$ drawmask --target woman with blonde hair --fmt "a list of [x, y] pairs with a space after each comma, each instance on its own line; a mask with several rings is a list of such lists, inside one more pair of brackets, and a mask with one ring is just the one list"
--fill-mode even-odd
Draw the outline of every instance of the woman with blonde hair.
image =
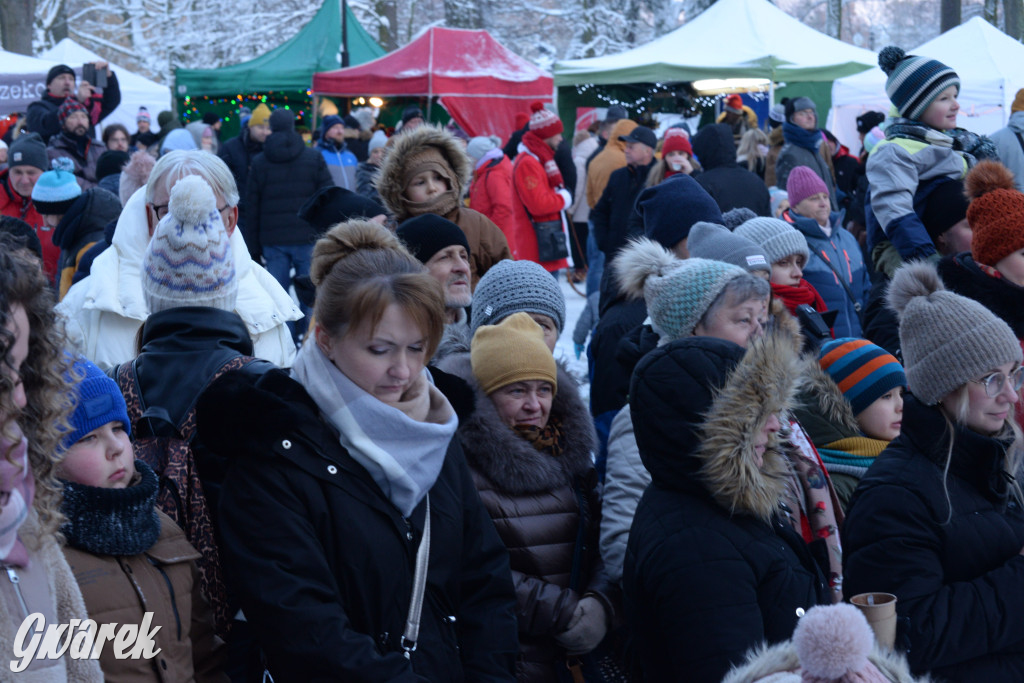
[[[41, 613], [47, 625], [69, 624], [72, 619], [85, 620], [87, 616], [81, 593], [59, 547], [57, 531], [63, 519], [60, 510], [60, 487], [55, 477], [56, 453], [73, 406], [63, 374], [68, 365], [55, 324], [53, 291], [42, 270], [42, 263], [7, 237], [0, 237], [0, 434], [0, 560], [9, 580], [0, 582], [0, 650], [13, 655], [16, 634], [29, 614]], [[21, 675], [27, 680], [44, 682], [104, 680], [97, 661], [65, 657], [57, 659], [31, 659]]]
[[281, 370], [228, 372], [205, 392], [198, 405], [199, 438], [228, 461], [220, 508], [223, 555], [242, 607], [276, 681], [343, 680], [447, 680], [512, 681], [516, 644], [514, 596], [507, 555], [480, 501], [454, 432], [459, 422], [451, 405], [433, 383], [426, 369], [444, 330], [444, 298], [440, 285], [386, 228], [370, 221], [352, 221], [333, 227], [314, 247], [311, 276], [316, 287], [315, 332], [298, 355], [290, 375]]
[[764, 180], [766, 167], [766, 158], [769, 151], [769, 140], [767, 135], [758, 128], [753, 128], [746, 131], [741, 137], [737, 151], [737, 163], [754, 173]]
[[845, 597], [879, 590], [897, 595], [896, 611], [904, 623], [897, 640], [909, 647], [908, 658], [915, 675], [927, 672], [944, 680], [1010, 681], [1024, 679], [1024, 626], [1015, 607], [1024, 604], [1024, 501], [1018, 479], [1024, 445], [1014, 411], [1024, 379], [1021, 346], [1008, 325], [979, 303], [946, 290], [933, 265], [921, 262], [898, 269], [889, 287], [888, 303], [899, 314], [899, 333], [909, 393], [904, 402], [901, 433], [875, 461], [854, 492], [844, 527]]

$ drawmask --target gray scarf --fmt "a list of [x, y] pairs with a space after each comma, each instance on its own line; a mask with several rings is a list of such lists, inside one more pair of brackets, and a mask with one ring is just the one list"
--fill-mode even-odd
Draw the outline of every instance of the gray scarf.
[[336, 367], [313, 341], [308, 341], [296, 357], [291, 374], [306, 389], [328, 421], [339, 430], [341, 444], [358, 463], [365, 468], [390, 501], [408, 518], [434, 484], [442, 468], [449, 444], [459, 426], [456, 414], [444, 396], [431, 382], [429, 373], [425, 368], [397, 406], [386, 404], [357, 386]]

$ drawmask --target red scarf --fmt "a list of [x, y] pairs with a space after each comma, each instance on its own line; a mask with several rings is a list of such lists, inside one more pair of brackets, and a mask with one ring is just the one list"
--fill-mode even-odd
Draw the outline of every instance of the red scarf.
[[527, 131], [522, 138], [523, 145], [534, 155], [539, 159], [547, 175], [548, 183], [551, 188], [556, 189], [563, 187], [564, 183], [562, 176], [554, 160], [554, 150], [532, 131]]
[[775, 297], [781, 299], [791, 314], [796, 315], [796, 307], [805, 304], [810, 304], [816, 312], [823, 313], [827, 311], [827, 306], [821, 296], [811, 284], [802, 278], [798, 286], [783, 285], [771, 283], [771, 288]]

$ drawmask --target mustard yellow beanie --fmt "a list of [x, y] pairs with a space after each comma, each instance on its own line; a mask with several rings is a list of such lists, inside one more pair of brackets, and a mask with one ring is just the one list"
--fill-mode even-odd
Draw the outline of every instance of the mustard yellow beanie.
[[470, 356], [473, 373], [485, 394], [489, 395], [500, 388], [516, 382], [531, 380], [548, 381], [557, 390], [557, 369], [555, 360], [544, 341], [543, 329], [525, 313], [519, 312], [508, 317], [496, 325], [485, 325], [478, 328], [472, 340]]

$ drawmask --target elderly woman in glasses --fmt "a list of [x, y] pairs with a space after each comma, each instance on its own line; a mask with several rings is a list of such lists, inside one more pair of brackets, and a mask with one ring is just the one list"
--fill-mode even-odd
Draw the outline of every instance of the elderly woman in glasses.
[[1024, 561], [1024, 514], [1018, 476], [1024, 447], [1015, 414], [1024, 375], [1021, 346], [1009, 326], [981, 304], [946, 290], [932, 265], [917, 263], [900, 268], [889, 287], [889, 304], [900, 314], [899, 332], [910, 395], [905, 400], [901, 435], [877, 458], [853, 495], [844, 528], [845, 597], [878, 590], [895, 594], [901, 621], [897, 644], [909, 648], [908, 658], [915, 675], [930, 671], [936, 679], [966, 681], [1024, 681]]

